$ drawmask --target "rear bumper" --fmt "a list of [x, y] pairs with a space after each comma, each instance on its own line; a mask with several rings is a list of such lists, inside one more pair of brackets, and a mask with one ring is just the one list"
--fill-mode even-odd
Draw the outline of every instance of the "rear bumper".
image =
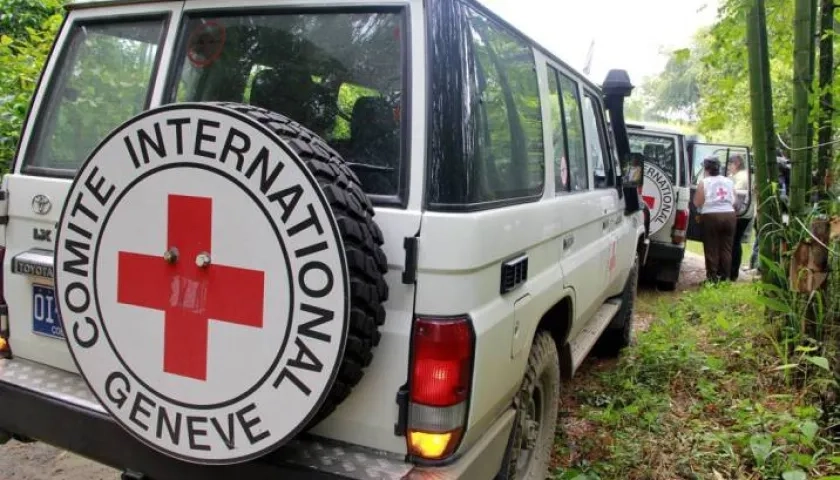
[[653, 241], [651, 241], [649, 246], [648, 259], [650, 261], [655, 261], [658, 263], [672, 263], [679, 265], [684, 258], [685, 252], [685, 244], [680, 245], [676, 245], [669, 243], [664, 243]]
[[91, 393], [83, 379], [78, 375], [20, 359], [8, 360], [0, 360], [0, 430], [42, 441], [120, 470], [136, 472], [151, 480], [228, 479], [234, 478], [308, 480], [345, 479], [368, 480], [490, 478], [488, 464], [498, 469], [514, 417], [512, 410], [502, 416], [479, 442], [455, 463], [444, 468], [422, 469], [405, 462], [403, 456], [310, 437], [301, 437], [268, 456], [246, 463], [227, 466], [204, 466], [181, 462], [148, 448], [115, 423]]

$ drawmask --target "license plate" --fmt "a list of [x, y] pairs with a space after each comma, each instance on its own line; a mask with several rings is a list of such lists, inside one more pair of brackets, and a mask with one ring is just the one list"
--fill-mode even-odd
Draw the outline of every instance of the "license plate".
[[33, 285], [33, 333], [59, 339], [64, 339], [64, 334], [55, 299], [54, 290], [53, 288], [37, 285]]

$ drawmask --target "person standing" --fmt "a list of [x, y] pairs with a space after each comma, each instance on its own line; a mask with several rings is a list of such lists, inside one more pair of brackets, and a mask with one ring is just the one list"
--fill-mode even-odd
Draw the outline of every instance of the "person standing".
[[693, 203], [701, 215], [704, 237], [703, 241], [707, 280], [711, 282], [727, 281], [731, 279], [732, 257], [732, 246], [736, 227], [735, 198], [734, 181], [722, 174], [719, 160], [715, 157], [707, 157], [703, 162], [704, 176], [699, 183]]
[[[739, 154], [733, 154], [729, 160], [729, 178], [733, 180], [736, 199], [736, 205], [745, 202], [750, 189], [749, 176], [743, 155]], [[732, 265], [730, 271], [730, 280], [734, 281], [738, 281], [742, 260], [743, 250], [741, 241], [748, 227], [751, 222], [736, 222], [736, 231], [733, 237], [732, 254]]]

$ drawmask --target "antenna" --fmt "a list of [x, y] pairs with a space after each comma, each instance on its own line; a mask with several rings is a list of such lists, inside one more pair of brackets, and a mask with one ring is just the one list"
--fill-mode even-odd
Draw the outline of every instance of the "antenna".
[[585, 61], [585, 65], [583, 69], [583, 73], [588, 76], [590, 73], [594, 55], [595, 43], [595, 39], [593, 38], [590, 44], [588, 52]]

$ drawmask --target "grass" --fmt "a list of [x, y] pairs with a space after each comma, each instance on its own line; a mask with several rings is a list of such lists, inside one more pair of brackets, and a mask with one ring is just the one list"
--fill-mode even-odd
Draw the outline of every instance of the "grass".
[[[635, 344], [616, 361], [590, 359], [564, 393], [553, 465], [554, 480], [620, 480], [727, 479], [840, 480], [840, 446], [830, 440], [821, 423], [823, 416], [812, 390], [793, 387], [787, 374], [812, 360], [805, 351], [793, 364], [780, 365], [773, 333], [761, 314], [757, 287], [747, 283], [717, 286], [665, 297], [640, 296], [638, 317], [654, 316], [646, 330], [637, 334]], [[820, 378], [812, 378], [805, 384], [812, 385]]]
[[[704, 254], [704, 250], [702, 242], [689, 240], [686, 243], [686, 250], [701, 256], [705, 255]], [[742, 243], [742, 257], [741, 266], [748, 266], [752, 252], [753, 244], [751, 243]]]

